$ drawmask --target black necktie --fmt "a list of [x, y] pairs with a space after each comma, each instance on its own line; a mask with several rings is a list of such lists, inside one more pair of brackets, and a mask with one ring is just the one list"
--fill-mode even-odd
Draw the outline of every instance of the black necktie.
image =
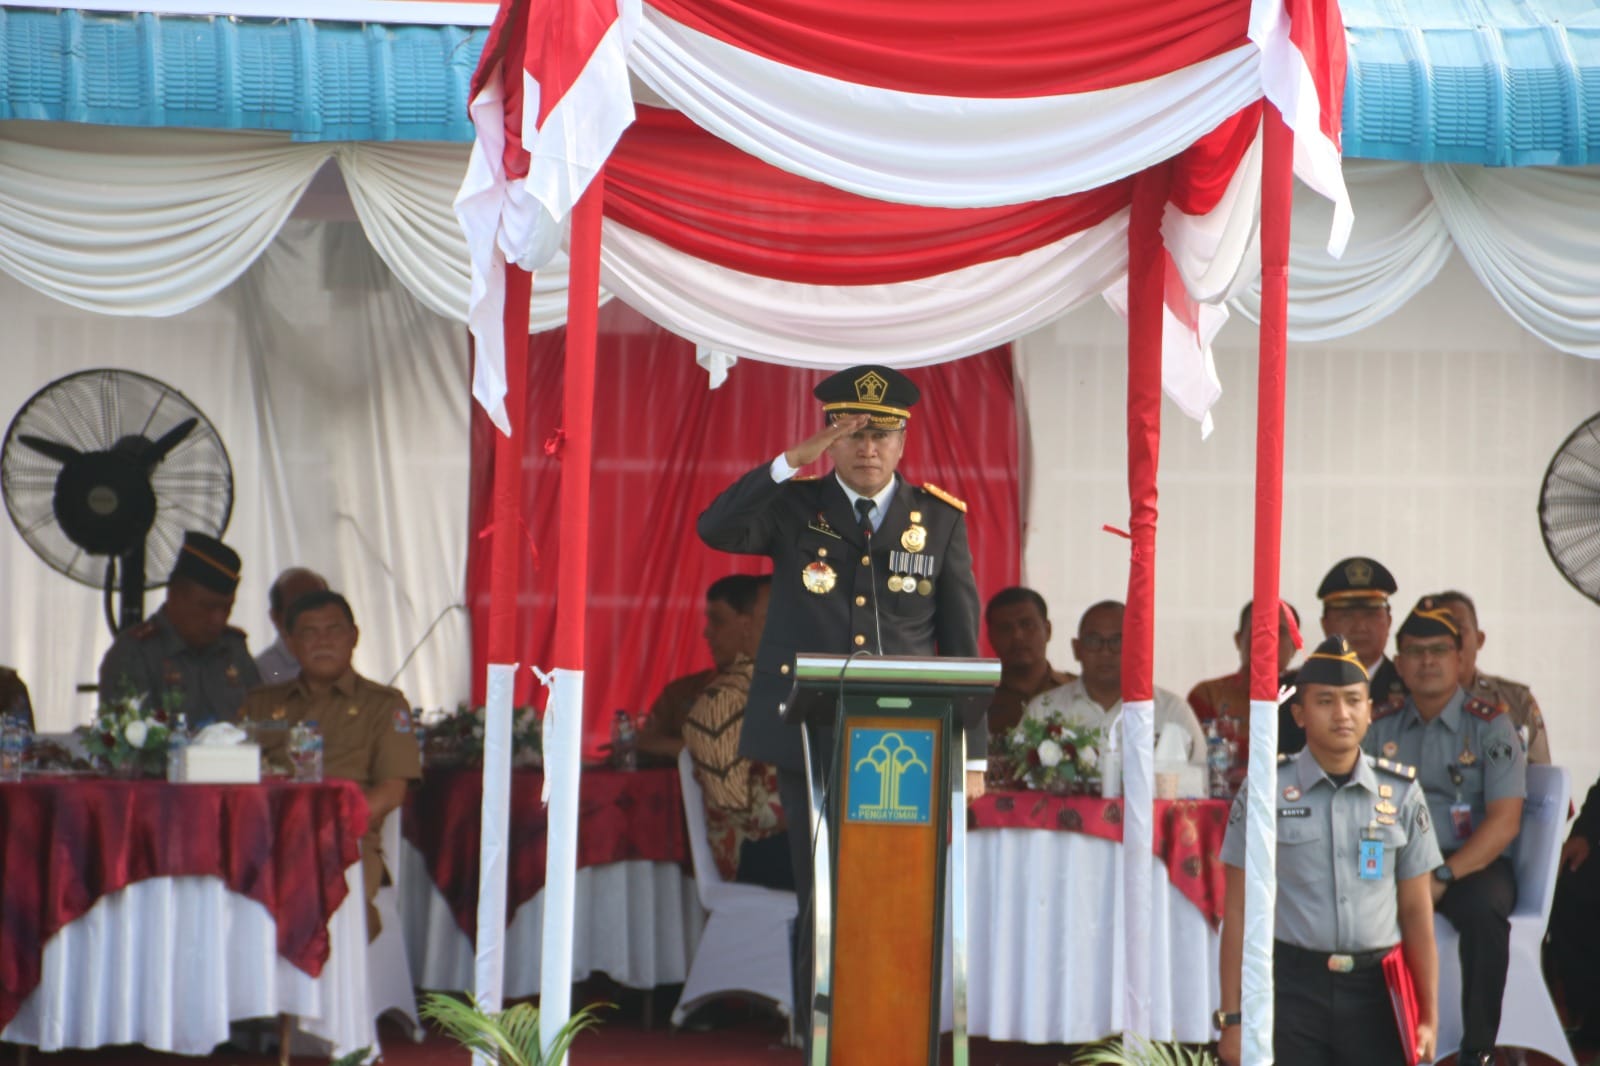
[[859, 517], [859, 523], [861, 531], [864, 537], [870, 540], [873, 532], [873, 524], [870, 516], [876, 506], [875, 501], [870, 498], [857, 498], [854, 505]]

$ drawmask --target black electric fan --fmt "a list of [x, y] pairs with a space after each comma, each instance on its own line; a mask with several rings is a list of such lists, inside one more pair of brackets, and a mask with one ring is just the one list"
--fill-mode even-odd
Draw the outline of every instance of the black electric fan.
[[1544, 543], [1553, 562], [1570, 584], [1589, 599], [1600, 604], [1600, 412], [1575, 429], [1560, 446], [1548, 466], [1540, 492], [1539, 513]]
[[228, 455], [214, 427], [184, 394], [156, 379], [123, 369], [94, 369], [63, 377], [35, 393], [14, 416], [0, 450], [0, 487], [8, 513], [22, 537], [49, 566], [86, 585], [104, 589], [106, 620], [114, 632], [143, 620], [145, 589], [162, 585], [175, 562], [187, 529], [220, 536], [230, 521], [234, 481]]

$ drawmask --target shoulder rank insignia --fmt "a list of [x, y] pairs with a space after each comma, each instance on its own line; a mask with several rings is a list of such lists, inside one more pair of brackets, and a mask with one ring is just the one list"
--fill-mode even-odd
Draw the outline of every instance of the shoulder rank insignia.
[[923, 490], [963, 513], [968, 510], [966, 502], [930, 483], [922, 485]]
[[1492, 704], [1475, 697], [1469, 697], [1463, 704], [1464, 710], [1481, 720], [1490, 721], [1505, 713], [1505, 706]]
[[1377, 768], [1384, 771], [1407, 780], [1416, 780], [1417, 770], [1414, 766], [1407, 765], [1385, 758], [1378, 758], [1375, 762]]
[[796, 482], [813, 482], [820, 479], [820, 475], [813, 474], [811, 475], [796, 475], [789, 480]]
[[1386, 700], [1380, 705], [1375, 699], [1372, 715], [1372, 721], [1376, 721], [1396, 713], [1404, 707], [1404, 698], [1397, 700]]
[[156, 635], [157, 627], [153, 620], [145, 620], [127, 630], [131, 638], [138, 640], [147, 640]]

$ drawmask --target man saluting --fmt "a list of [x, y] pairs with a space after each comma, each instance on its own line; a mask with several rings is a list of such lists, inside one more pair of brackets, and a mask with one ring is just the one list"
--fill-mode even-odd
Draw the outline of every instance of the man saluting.
[[[911, 487], [895, 471], [904, 451], [910, 411], [920, 392], [907, 376], [884, 366], [858, 366], [828, 377], [813, 392], [823, 404], [824, 429], [750, 471], [719, 495], [699, 518], [698, 531], [705, 544], [723, 551], [770, 556], [774, 568], [768, 620], [757, 653], [739, 754], [777, 766], [781, 801], [786, 811], [802, 923], [808, 926], [812, 863], [808, 827], [809, 785], [803, 773], [800, 730], [781, 721], [779, 707], [791, 691], [796, 653], [976, 656], [980, 608], [964, 518], [965, 504], [934, 486]], [[810, 933], [798, 931], [796, 1021], [804, 1033], [810, 990]], [[980, 790], [987, 731], [981, 722], [968, 731], [968, 790]], [[834, 471], [821, 479], [796, 478], [797, 471], [827, 454]]]

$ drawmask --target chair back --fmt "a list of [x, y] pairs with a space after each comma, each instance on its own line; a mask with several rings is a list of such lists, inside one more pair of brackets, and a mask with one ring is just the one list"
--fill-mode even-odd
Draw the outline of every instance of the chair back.
[[683, 803], [690, 841], [697, 891], [702, 905], [710, 911], [718, 887], [724, 884], [710, 848], [706, 822], [705, 805], [702, 790], [695, 776], [692, 757], [686, 748], [679, 753], [678, 763]]
[[1513, 849], [1513, 863], [1518, 891], [1517, 904], [1513, 914], [1537, 916], [1542, 920], [1550, 913], [1557, 876], [1560, 851], [1563, 843], [1570, 792], [1570, 774], [1566, 768], [1547, 765], [1530, 765], [1527, 770], [1526, 795], [1519, 834]]

